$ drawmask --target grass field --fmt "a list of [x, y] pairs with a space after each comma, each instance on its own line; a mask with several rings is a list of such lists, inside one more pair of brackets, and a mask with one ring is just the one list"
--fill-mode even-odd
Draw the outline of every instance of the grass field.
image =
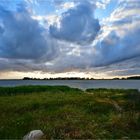
[[140, 94], [138, 90], [132, 90], [110, 89], [88, 89], [85, 91], [78, 89], [72, 88], [65, 86], [23, 86], [19, 87], [4, 87], [0, 87], [0, 139], [15, 139], [22, 138], [27, 133], [32, 130], [41, 129], [45, 134], [44, 138], [48, 139], [52, 138], [57, 139], [77, 139], [75, 138], [82, 139], [128, 139], [140, 139]]

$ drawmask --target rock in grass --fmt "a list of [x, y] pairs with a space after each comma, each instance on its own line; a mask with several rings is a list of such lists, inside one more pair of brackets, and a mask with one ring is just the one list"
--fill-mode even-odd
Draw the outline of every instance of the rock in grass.
[[23, 140], [38, 140], [42, 138], [44, 134], [41, 130], [34, 130], [32, 131], [31, 131], [26, 135], [23, 137]]

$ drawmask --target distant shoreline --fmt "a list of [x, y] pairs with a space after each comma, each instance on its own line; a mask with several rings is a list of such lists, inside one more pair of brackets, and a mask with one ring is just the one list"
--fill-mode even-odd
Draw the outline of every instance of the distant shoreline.
[[91, 78], [87, 78], [73, 77], [67, 77], [61, 78], [63, 77], [53, 78], [46, 78], [40, 79], [42, 78], [36, 78], [24, 77], [23, 80], [140, 80], [140, 76], [133, 76], [124, 78], [119, 78], [105, 79], [99, 79]]
[[40, 80], [41, 82], [41, 80], [46, 81], [52, 81], [59, 80], [57, 81], [61, 80], [59, 81], [63, 80], [72, 81], [80, 80], [87, 81], [87, 80], [91, 81], [96, 80], [94, 81], [99, 80], [111, 80], [109, 81], [114, 80], [112, 81], [117, 80], [140, 80], [140, 79], [136, 79], [126, 78], [112, 79], [42, 79], [34, 78], [26, 79], [22, 78], [24, 79], [0, 79], [0, 81], [6, 81], [19, 80], [19, 81], [26, 80], [31, 80], [32, 82], [32, 80], [36, 81]]

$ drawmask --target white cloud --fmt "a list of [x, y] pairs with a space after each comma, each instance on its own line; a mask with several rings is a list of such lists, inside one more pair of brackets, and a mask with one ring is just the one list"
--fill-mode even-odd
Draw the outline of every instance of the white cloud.
[[97, 8], [105, 9], [108, 4], [109, 4], [111, 0], [97, 0], [96, 3]]
[[[140, 5], [139, 1], [134, 1], [128, 0], [127, 2], [125, 1], [121, 1], [121, 2], [111, 15], [110, 17], [104, 20], [100, 35], [98, 36], [98, 40], [96, 46], [96, 48], [100, 54], [99, 56], [100, 58], [98, 61], [98, 65], [105, 65], [122, 61], [136, 57], [138, 57], [140, 54], [140, 42], [139, 38], [140, 30], [139, 23], [140, 25], [140, 19], [138, 5], [140, 6]], [[130, 8], [131, 6], [131, 10]]]

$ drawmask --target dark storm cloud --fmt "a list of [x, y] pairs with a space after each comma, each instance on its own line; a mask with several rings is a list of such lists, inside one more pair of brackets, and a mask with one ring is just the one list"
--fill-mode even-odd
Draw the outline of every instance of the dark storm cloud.
[[[98, 20], [94, 18], [94, 12], [95, 6], [94, 6], [89, 3], [85, 1], [82, 1], [76, 6], [63, 13], [61, 16], [60, 23], [58, 23], [54, 24], [55, 25], [50, 26], [50, 33], [52, 36], [53, 37], [58, 39], [67, 41], [72, 42], [74, 42], [80, 44], [87, 44], [95, 39], [95, 38], [97, 34], [100, 29], [99, 21]], [[60, 26], [59, 28], [59, 24], [60, 24]]]
[[13, 60], [4, 58], [2, 59], [0, 59], [0, 71], [8, 70], [11, 71], [16, 71], [29, 72], [43, 70], [47, 70], [47, 69], [44, 64], [45, 63], [36, 63], [32, 60], [28, 60], [12, 59]]
[[[98, 51], [99, 51], [101, 59], [100, 57], [100, 59], [96, 65], [98, 66], [102, 65], [106, 65], [123, 61], [129, 59], [134, 58], [140, 56], [140, 39], [139, 41], [140, 28], [137, 28], [130, 31], [123, 37], [122, 38], [119, 36], [114, 32], [112, 32], [107, 36], [96, 46]], [[100, 49], [99, 47], [100, 45]]]
[[140, 57], [135, 57], [137, 58], [128, 59], [130, 60], [125, 60], [121, 62], [111, 65], [108, 67], [104, 67], [103, 72], [108, 72], [110, 76], [124, 76], [135, 75], [139, 75], [140, 73], [140, 65], [139, 60], [140, 62]]
[[[47, 57], [47, 53], [49, 52], [49, 56], [52, 48], [48, 46], [47, 36], [46, 38], [44, 28], [39, 25], [39, 24], [36, 20], [32, 19], [28, 11], [21, 5], [20, 5], [17, 11], [9, 11], [7, 10], [2, 7], [0, 7], [0, 21], [3, 26], [3, 30], [0, 26], [0, 33], [1, 31], [0, 38], [0, 57], [5, 58], [24, 59], [39, 59], [43, 57], [43, 56]], [[51, 52], [52, 56], [54, 52]]]

